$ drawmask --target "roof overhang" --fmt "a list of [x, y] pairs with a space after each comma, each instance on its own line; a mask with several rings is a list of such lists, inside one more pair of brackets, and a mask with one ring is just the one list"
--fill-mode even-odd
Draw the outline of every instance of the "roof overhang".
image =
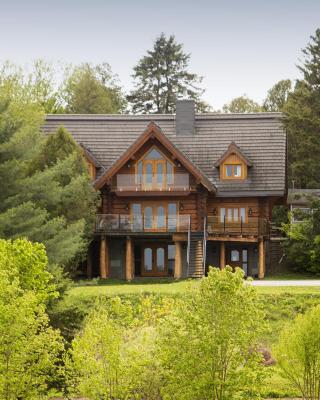
[[104, 185], [109, 183], [110, 180], [134, 155], [149, 139], [157, 139], [186, 169], [191, 174], [195, 177], [197, 181], [203, 185], [209, 192], [215, 192], [216, 189], [212, 182], [199, 170], [190, 159], [175, 146], [161, 130], [159, 126], [152, 121], [151, 121], [145, 130], [129, 148], [112, 164], [110, 168], [103, 173], [100, 178], [95, 181], [94, 186], [97, 190], [101, 189]]

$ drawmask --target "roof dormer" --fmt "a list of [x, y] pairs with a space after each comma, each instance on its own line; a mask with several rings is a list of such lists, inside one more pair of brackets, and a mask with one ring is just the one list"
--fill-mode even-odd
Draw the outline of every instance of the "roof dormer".
[[247, 178], [248, 172], [248, 167], [250, 167], [254, 164], [247, 158], [238, 146], [233, 142], [232, 142], [224, 153], [214, 165], [216, 167], [220, 169], [220, 180], [243, 180]]

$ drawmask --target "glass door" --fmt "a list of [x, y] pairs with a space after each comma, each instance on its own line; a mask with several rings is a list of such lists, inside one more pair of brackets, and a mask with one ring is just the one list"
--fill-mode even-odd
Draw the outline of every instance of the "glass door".
[[167, 245], [161, 244], [152, 243], [148, 244], [142, 246], [142, 261], [141, 276], [164, 276], [168, 275], [167, 254]]

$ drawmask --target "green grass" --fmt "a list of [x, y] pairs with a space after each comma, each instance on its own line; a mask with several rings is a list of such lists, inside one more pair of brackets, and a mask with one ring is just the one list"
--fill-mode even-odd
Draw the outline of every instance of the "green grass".
[[[92, 280], [76, 282], [69, 292], [69, 295], [76, 296], [96, 296], [105, 295], [110, 296], [132, 294], [143, 294], [148, 293], [173, 295], [182, 293], [186, 291], [189, 286], [194, 287], [199, 284], [199, 280], [181, 280], [177, 281], [173, 279], [155, 279], [137, 280], [129, 283], [122, 280], [108, 279], [110, 280]], [[262, 294], [301, 294], [320, 294], [320, 287], [306, 287], [302, 286], [298, 287], [292, 286], [266, 287], [257, 287], [257, 291]]]
[[134, 281], [129, 283], [121, 280], [109, 279], [111, 280], [104, 280], [82, 281], [77, 284], [70, 290], [69, 294], [78, 296], [105, 295], [112, 296], [116, 295], [137, 294], [151, 293], [158, 294], [177, 294], [185, 292], [188, 287], [198, 285], [200, 281], [192, 280], [184, 280], [176, 281], [172, 279], [151, 279]]
[[265, 276], [264, 280], [272, 281], [287, 280], [315, 280], [320, 279], [320, 275], [317, 275], [309, 273], [302, 273], [288, 272], [284, 272], [282, 273], [274, 274], [270, 276]]

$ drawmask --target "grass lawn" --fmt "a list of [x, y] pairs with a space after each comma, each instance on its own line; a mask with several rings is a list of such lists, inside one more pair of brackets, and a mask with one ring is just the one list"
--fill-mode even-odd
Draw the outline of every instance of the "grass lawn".
[[[107, 280], [94, 280], [80, 281], [74, 284], [69, 293], [70, 295], [81, 296], [93, 296], [106, 295], [110, 296], [132, 294], [137, 294], [148, 293], [173, 295], [182, 293], [186, 291], [188, 287], [195, 287], [199, 284], [199, 280], [181, 280], [177, 281], [173, 279], [156, 279], [137, 280], [129, 283], [122, 280], [109, 279]], [[294, 287], [296, 286], [263, 287], [259, 287], [256, 288], [259, 293], [264, 294], [286, 294], [320, 294], [320, 287]]]

